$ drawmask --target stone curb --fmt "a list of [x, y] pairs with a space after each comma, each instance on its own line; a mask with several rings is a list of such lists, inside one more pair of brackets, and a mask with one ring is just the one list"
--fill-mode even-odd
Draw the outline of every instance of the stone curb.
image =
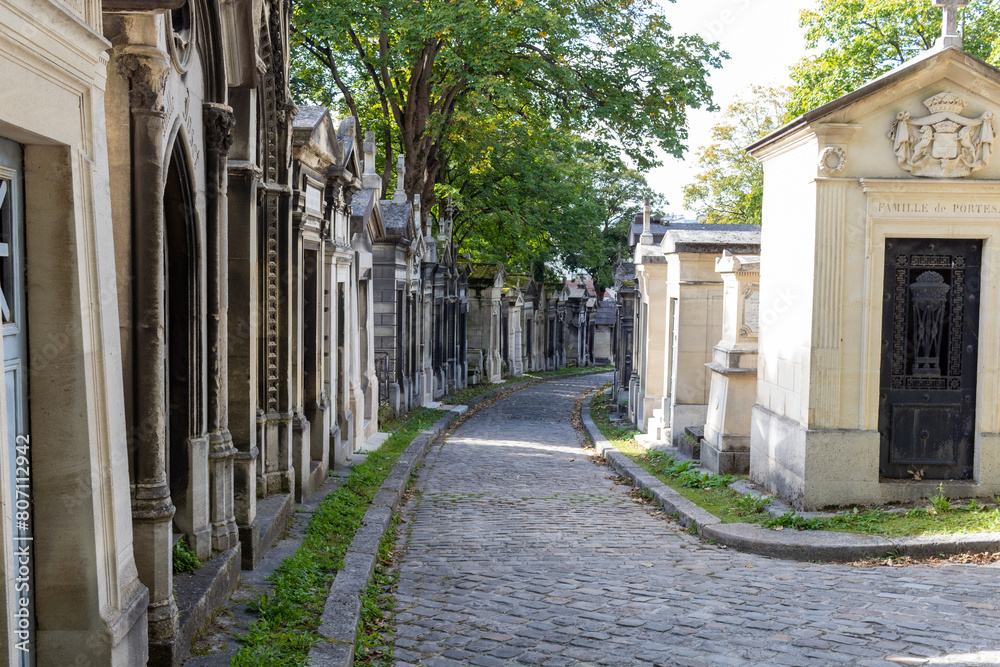
[[354, 651], [361, 609], [360, 595], [370, 581], [373, 574], [379, 546], [387, 531], [413, 471], [419, 467], [431, 445], [450, 424], [466, 413], [468, 409], [508, 389], [520, 389], [537, 383], [599, 373], [609, 371], [591, 371], [543, 378], [515, 386], [501, 385], [469, 400], [466, 405], [454, 406], [431, 426], [416, 436], [401, 455], [375, 495], [345, 555], [342, 569], [338, 571], [327, 598], [318, 631], [322, 640], [310, 650], [309, 659], [311, 667], [352, 667], [354, 663]]
[[591, 418], [590, 409], [591, 395], [581, 407], [581, 418], [588, 436], [601, 456], [608, 460], [619, 474], [631, 480], [636, 487], [650, 489], [657, 503], [667, 512], [676, 515], [682, 526], [687, 528], [695, 524], [700, 537], [734, 549], [758, 555], [801, 561], [849, 562], [866, 558], [877, 558], [890, 554], [920, 558], [971, 552], [1000, 551], [1000, 532], [966, 535], [945, 535], [891, 538], [827, 531], [768, 530], [754, 524], [742, 523], [724, 524], [717, 518], [660, 481], [610, 444], [603, 436]]

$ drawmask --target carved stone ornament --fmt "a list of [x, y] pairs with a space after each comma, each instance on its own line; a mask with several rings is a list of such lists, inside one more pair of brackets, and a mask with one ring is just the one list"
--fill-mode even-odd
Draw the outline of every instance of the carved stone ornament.
[[150, 68], [151, 59], [130, 53], [126, 53], [117, 58], [118, 72], [130, 82], [129, 95], [130, 107], [134, 110], [143, 110], [157, 112], [162, 112], [164, 108], [163, 98], [168, 71], [157, 62]]
[[846, 165], [846, 151], [843, 147], [828, 146], [821, 152], [819, 160], [819, 168], [821, 172], [830, 175], [834, 175], [843, 171]]
[[232, 131], [235, 125], [235, 117], [232, 109], [226, 106], [217, 104], [205, 104], [204, 109], [204, 121], [207, 149], [227, 152], [233, 143], [233, 136]]
[[914, 119], [905, 111], [900, 111], [887, 136], [891, 141], [899, 166], [915, 176], [953, 178], [966, 176], [987, 166], [990, 161], [995, 134], [992, 119], [994, 113], [987, 111], [978, 118], [970, 118], [960, 115], [968, 102], [954, 93], [943, 92], [922, 102], [932, 115]]

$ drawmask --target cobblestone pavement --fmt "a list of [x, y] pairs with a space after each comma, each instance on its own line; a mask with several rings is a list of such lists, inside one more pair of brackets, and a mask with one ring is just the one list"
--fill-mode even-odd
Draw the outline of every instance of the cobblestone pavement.
[[858, 569], [842, 565], [791, 562], [738, 553], [705, 544], [628, 498], [627, 487], [615, 485], [610, 468], [597, 465], [580, 449], [580, 437], [569, 424], [575, 396], [607, 380], [607, 375], [549, 382], [518, 391], [475, 414], [430, 452], [416, 485], [420, 492], [403, 508], [404, 531], [397, 603], [396, 664], [445, 665], [807, 665], [1000, 664], [1000, 568], [963, 566]]

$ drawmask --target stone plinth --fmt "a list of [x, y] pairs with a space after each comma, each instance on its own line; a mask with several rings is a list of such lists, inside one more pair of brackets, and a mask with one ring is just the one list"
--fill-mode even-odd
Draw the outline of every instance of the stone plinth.
[[759, 290], [760, 258], [756, 255], [733, 255], [726, 251], [722, 257], [716, 260], [716, 271], [722, 276], [724, 284], [723, 305], [722, 340], [714, 347], [712, 361], [706, 364], [711, 372], [708, 409], [701, 446], [701, 459], [705, 467], [718, 474], [748, 474], [750, 464], [750, 434], [751, 412], [756, 396], [757, 366], [757, 340], [759, 328]]

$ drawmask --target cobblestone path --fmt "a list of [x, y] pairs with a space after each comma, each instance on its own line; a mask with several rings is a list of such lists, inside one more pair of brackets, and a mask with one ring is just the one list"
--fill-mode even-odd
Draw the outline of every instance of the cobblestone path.
[[569, 423], [575, 396], [608, 378], [591, 376], [539, 384], [512, 394], [466, 420], [445, 443], [431, 449], [416, 486], [419, 491], [405, 507], [397, 607], [396, 664], [447, 665], [871, 665], [927, 664], [932, 665], [1000, 664], [1000, 568], [963, 566], [860, 569], [842, 565], [798, 563], [747, 555], [704, 544], [629, 499], [626, 487], [614, 484], [610, 468], [594, 464], [580, 449], [580, 438]]

